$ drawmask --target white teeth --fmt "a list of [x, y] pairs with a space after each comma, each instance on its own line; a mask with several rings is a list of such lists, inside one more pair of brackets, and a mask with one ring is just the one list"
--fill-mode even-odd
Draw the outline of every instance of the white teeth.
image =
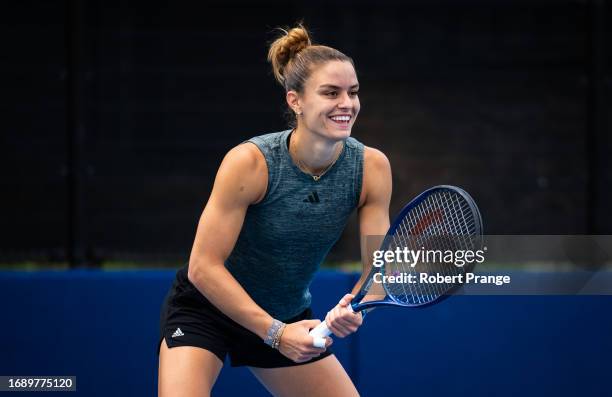
[[335, 121], [348, 121], [350, 120], [350, 116], [332, 116], [331, 119]]

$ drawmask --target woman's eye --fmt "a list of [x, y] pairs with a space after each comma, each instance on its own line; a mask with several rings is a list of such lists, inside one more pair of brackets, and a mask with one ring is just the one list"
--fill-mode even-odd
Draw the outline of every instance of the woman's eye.
[[[334, 98], [338, 96], [338, 92], [336, 91], [332, 91], [328, 92], [325, 92], [324, 95], [327, 96]], [[349, 91], [349, 96], [353, 97], [358, 95], [359, 92], [357, 91]]]

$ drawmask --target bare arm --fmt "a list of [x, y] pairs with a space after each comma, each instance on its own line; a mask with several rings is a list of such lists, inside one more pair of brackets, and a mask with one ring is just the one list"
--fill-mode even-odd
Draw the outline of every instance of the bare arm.
[[190, 257], [188, 278], [205, 297], [224, 313], [241, 325], [263, 338], [272, 323], [273, 318], [254, 302], [248, 294], [225, 267], [224, 262], [233, 249], [241, 229], [248, 206], [262, 199], [265, 193], [267, 184], [267, 170], [264, 157], [254, 145], [249, 143], [237, 146], [226, 155], [219, 168], [210, 197], [200, 219]]
[[[367, 148], [364, 157], [364, 178], [362, 196], [362, 203], [359, 209], [359, 219], [361, 246], [361, 253], [363, 270], [360, 278], [352, 290], [352, 294], [356, 294], [368, 275], [371, 267], [372, 259], [372, 251], [379, 248], [382, 239], [387, 232], [390, 225], [389, 216], [389, 207], [392, 190], [391, 168], [388, 160], [384, 154], [376, 149]], [[382, 238], [377, 239], [376, 235]]]
[[343, 297], [338, 305], [327, 314], [326, 321], [329, 328], [336, 336], [343, 337], [356, 331], [362, 322], [362, 316], [347, 309], [348, 304], [364, 282], [369, 273], [372, 260], [372, 251], [379, 248], [380, 242], [375, 237], [385, 235], [389, 227], [389, 206], [392, 187], [390, 163], [383, 153], [375, 149], [366, 147], [364, 154], [364, 170], [362, 190], [360, 199], [359, 216], [363, 270], [361, 277], [351, 291], [352, 296], [347, 294]]

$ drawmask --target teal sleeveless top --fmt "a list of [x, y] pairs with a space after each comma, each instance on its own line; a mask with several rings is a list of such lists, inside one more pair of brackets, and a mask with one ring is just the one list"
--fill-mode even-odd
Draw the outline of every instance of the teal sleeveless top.
[[282, 320], [296, 316], [311, 305], [309, 286], [320, 264], [340, 236], [353, 210], [358, 206], [362, 185], [364, 145], [350, 137], [346, 140], [342, 151], [333, 166], [317, 181], [294, 164], [288, 150], [290, 130], [255, 137], [246, 141], [255, 144], [264, 155], [268, 170], [268, 185], [264, 198], [258, 203], [250, 206], [247, 210], [242, 228], [234, 248], [225, 263], [226, 267], [256, 303], [273, 317]]

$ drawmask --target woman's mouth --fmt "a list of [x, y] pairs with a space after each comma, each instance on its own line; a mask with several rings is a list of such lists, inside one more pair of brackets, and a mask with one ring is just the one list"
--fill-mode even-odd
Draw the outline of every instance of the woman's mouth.
[[352, 117], [349, 115], [336, 115], [328, 117], [337, 124], [341, 126], [346, 126], [349, 124]]

